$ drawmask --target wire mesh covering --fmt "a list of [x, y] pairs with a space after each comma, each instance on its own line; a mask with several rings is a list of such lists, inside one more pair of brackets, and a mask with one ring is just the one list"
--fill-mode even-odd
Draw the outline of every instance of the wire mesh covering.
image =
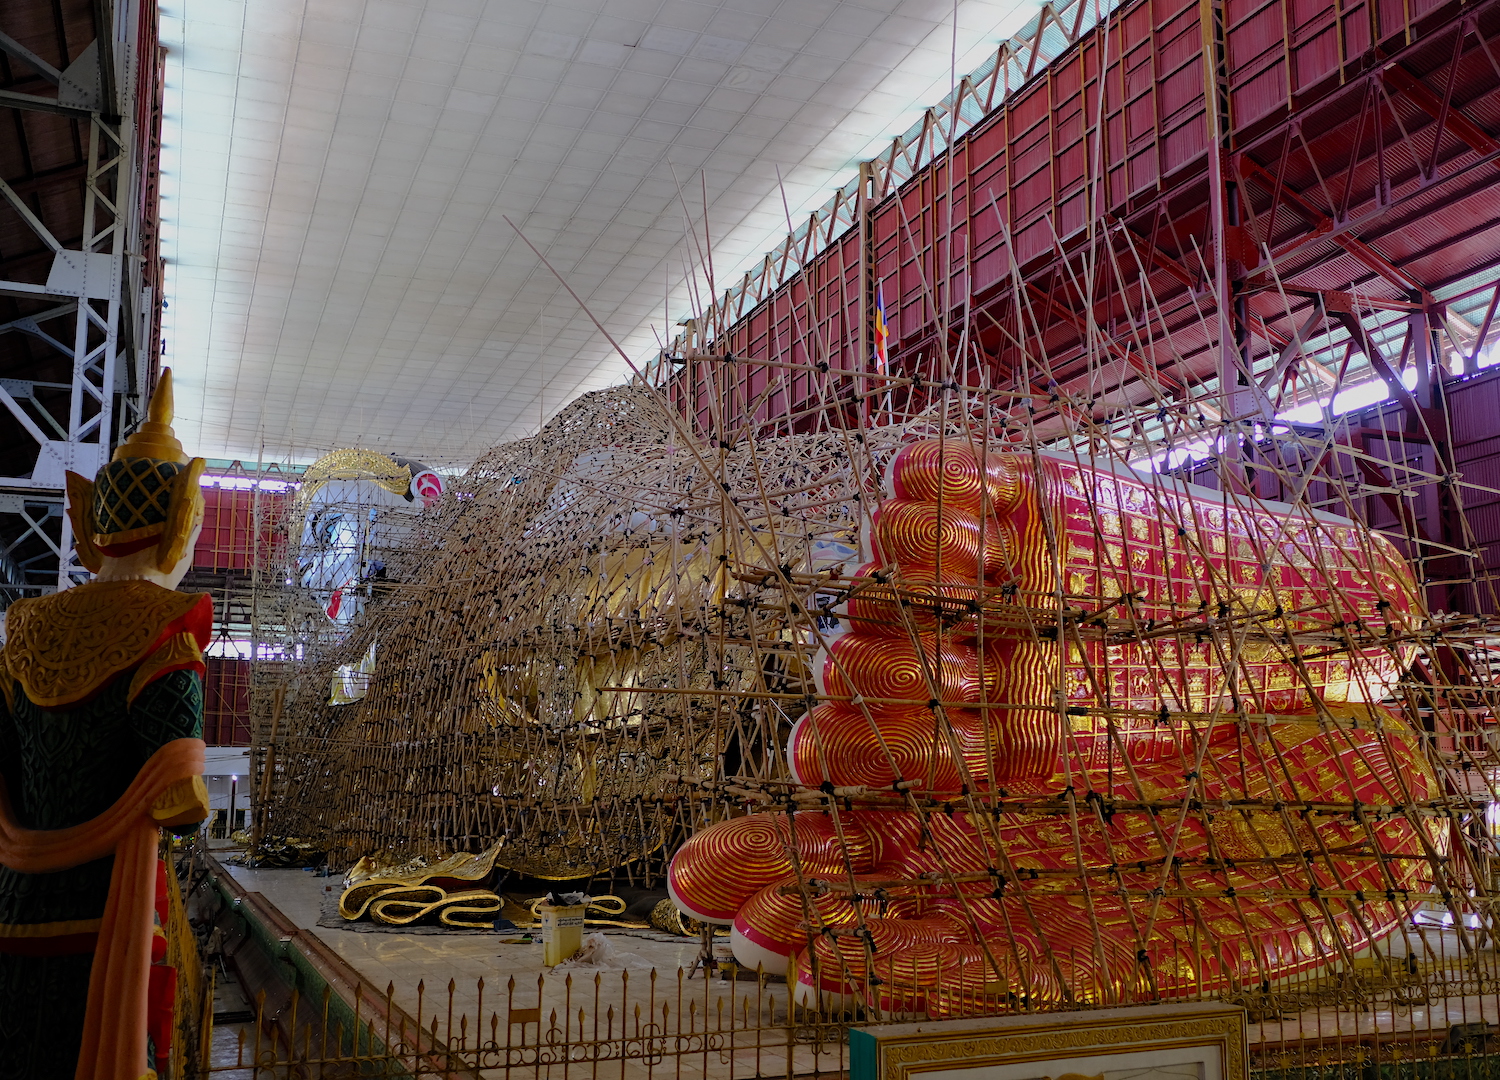
[[[638, 385], [591, 394], [570, 406], [533, 438], [496, 449], [459, 480], [451, 497], [419, 519], [403, 546], [390, 552], [367, 615], [339, 640], [309, 638], [295, 693], [296, 729], [277, 742], [284, 796], [271, 805], [268, 828], [279, 835], [325, 835], [343, 860], [384, 851], [406, 856], [483, 847], [505, 838], [500, 865], [535, 876], [576, 879], [646, 859], [728, 808], [691, 782], [717, 779], [726, 756], [753, 774], [774, 775], [782, 737], [798, 712], [785, 704], [810, 690], [811, 643], [759, 602], [756, 580], [768, 574], [812, 574], [858, 564], [861, 501], [875, 497], [874, 464], [894, 451], [902, 435], [893, 429], [873, 433], [851, 461], [845, 437], [809, 434], [720, 448], [710, 461], [684, 447], [659, 396]], [[374, 648], [374, 670], [353, 704], [327, 704], [327, 689], [338, 668], [355, 668]], [[720, 527], [725, 506], [741, 506], [734, 528]]]

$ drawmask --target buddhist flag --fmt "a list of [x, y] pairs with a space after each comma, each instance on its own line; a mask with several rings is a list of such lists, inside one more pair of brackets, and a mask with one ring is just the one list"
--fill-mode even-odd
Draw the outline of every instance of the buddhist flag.
[[888, 351], [889, 330], [887, 325], [883, 297], [883, 283], [877, 283], [874, 316], [874, 344], [873, 353], [874, 371], [883, 374], [887, 373], [889, 360]]

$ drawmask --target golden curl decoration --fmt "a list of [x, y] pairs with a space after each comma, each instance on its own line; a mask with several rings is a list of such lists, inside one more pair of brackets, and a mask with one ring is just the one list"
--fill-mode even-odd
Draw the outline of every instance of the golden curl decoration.
[[881, 505], [875, 519], [875, 532], [878, 549], [884, 561], [898, 563], [904, 566], [917, 565], [941, 570], [945, 578], [971, 582], [978, 578], [983, 547], [981, 523], [977, 517], [957, 508], [940, 510], [934, 503], [903, 500], [891, 500]]

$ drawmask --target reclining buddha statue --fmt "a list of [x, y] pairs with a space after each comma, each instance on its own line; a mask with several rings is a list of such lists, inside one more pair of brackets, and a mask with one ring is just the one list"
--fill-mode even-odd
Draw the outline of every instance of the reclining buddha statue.
[[984, 453], [956, 440], [907, 443], [890, 464], [886, 497], [866, 528], [871, 561], [824, 599], [845, 632], [821, 641], [818, 703], [792, 727], [785, 755], [792, 780], [823, 797], [781, 800], [699, 830], [675, 855], [668, 874], [672, 898], [689, 917], [730, 927], [739, 963], [785, 976], [802, 1003], [961, 1016], [1020, 1002], [1120, 1002], [1259, 986], [1377, 945], [1397, 929], [1442, 857], [1443, 840], [1412, 808], [1439, 791], [1413, 730], [1384, 700], [1409, 664], [1421, 607], [1411, 573], [1391, 542], [1350, 520], [1052, 453]]
[[202, 777], [203, 656], [214, 612], [209, 595], [177, 593], [203, 522], [202, 459], [189, 459], [173, 433], [171, 372], [163, 372], [146, 420], [92, 480], [68, 473], [69, 508], [80, 560], [97, 578], [53, 595], [16, 601], [7, 610], [5, 646], [0, 653], [0, 1057], [6, 1076], [134, 1080], [153, 1076], [169, 1048], [174, 971], [160, 963], [166, 942], [158, 930], [158, 845], [162, 827], [190, 831], [208, 814]]

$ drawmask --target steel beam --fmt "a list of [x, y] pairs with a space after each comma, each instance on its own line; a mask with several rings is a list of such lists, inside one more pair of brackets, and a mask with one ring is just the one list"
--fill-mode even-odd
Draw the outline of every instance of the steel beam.
[[1493, 138], [1460, 109], [1439, 98], [1417, 77], [1398, 62], [1389, 65], [1381, 73], [1382, 80], [1393, 90], [1405, 96], [1440, 125], [1434, 135], [1434, 146], [1444, 130], [1450, 130], [1473, 150], [1486, 157], [1500, 152], [1500, 142]]
[[8, 90], [0, 89], [0, 106], [27, 111], [38, 111], [83, 120], [89, 119], [97, 113], [82, 107], [62, 103], [57, 100]]
[[24, 62], [54, 85], [60, 85], [63, 77], [62, 73], [9, 35], [0, 32], [0, 51]]
[[[54, 256], [46, 284], [0, 279], [0, 293], [32, 300], [54, 300], [49, 309], [0, 324], [0, 333], [24, 333], [69, 359], [69, 381], [47, 389], [66, 391], [66, 414], [54, 415], [37, 400], [33, 384], [24, 379], [0, 381], [0, 407], [36, 445], [37, 463], [31, 475], [0, 476], [0, 489], [25, 494], [0, 498], [0, 517], [19, 523], [17, 542], [41, 543], [44, 553], [27, 561], [31, 584], [60, 590], [88, 576], [76, 559], [70, 522], [63, 510], [63, 469], [90, 472], [104, 461], [122, 433], [116, 421], [116, 373], [122, 344], [133, 338], [143, 310], [143, 297], [132, 291], [127, 252], [140, 250], [137, 181], [140, 139], [135, 127], [137, 91], [152, 92], [155, 84], [137, 87], [138, 68], [154, 71], [156, 56], [136, 56], [137, 20], [127, 19], [120, 43], [108, 30], [112, 4], [100, 3], [95, 12], [98, 41], [83, 51], [65, 71], [59, 71], [1, 34], [0, 50], [27, 63], [60, 88], [58, 100], [0, 90], [0, 106], [48, 112], [77, 119], [88, 153], [80, 191], [81, 228], [76, 249], [64, 247], [39, 211], [1, 179], [0, 195]], [[116, 51], [126, 56], [126, 71], [114, 71]], [[62, 320], [71, 322], [71, 334], [55, 331]]]
[[[1313, 228], [1309, 235], [1298, 240], [1299, 244], [1326, 236], [1373, 272], [1405, 291], [1421, 293], [1428, 302], [1432, 298], [1425, 286], [1369, 245], [1346, 232], [1340, 232], [1332, 217], [1320, 209], [1305, 196], [1281, 182], [1256, 161], [1244, 153], [1236, 158], [1241, 177], [1253, 178], [1267, 186], [1268, 194], [1278, 194], [1307, 218]], [[1293, 249], [1284, 248], [1275, 253], [1278, 258], [1285, 258]]]

